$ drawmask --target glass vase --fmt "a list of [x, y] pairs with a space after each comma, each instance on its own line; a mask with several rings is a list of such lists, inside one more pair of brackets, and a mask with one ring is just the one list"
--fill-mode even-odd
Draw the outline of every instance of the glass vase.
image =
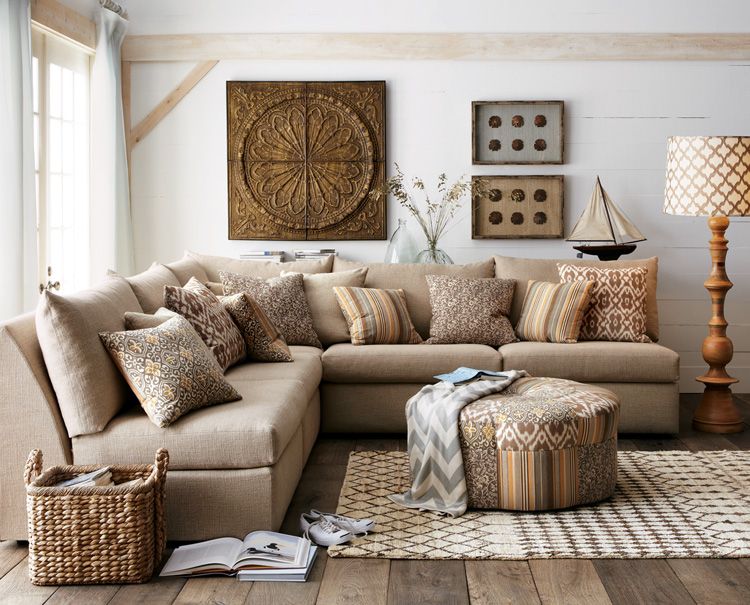
[[384, 262], [393, 264], [398, 263], [412, 263], [417, 262], [418, 250], [417, 244], [408, 229], [407, 222], [405, 219], [399, 219], [397, 228], [392, 236], [386, 251]]
[[420, 252], [417, 257], [417, 262], [424, 264], [454, 264], [454, 262], [448, 254], [442, 249], [437, 246], [437, 243], [428, 243], [428, 247]]

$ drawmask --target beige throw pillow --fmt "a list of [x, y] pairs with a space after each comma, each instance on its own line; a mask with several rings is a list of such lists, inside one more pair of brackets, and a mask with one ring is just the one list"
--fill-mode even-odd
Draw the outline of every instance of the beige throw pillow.
[[[149, 269], [133, 276], [124, 278], [130, 285], [144, 312], [148, 314], [153, 313], [163, 305], [163, 289], [165, 285], [169, 285], [179, 287], [181, 284], [172, 271], [162, 264], [157, 263], [153, 263]], [[108, 273], [117, 275], [113, 272]]]
[[[355, 270], [331, 273], [303, 274], [303, 281], [304, 290], [311, 312], [314, 329], [322, 344], [327, 347], [332, 344], [351, 341], [347, 324], [341, 312], [333, 291], [333, 287], [363, 287], [367, 273], [367, 268], [360, 268]], [[282, 277], [292, 273], [284, 271]]]
[[516, 335], [508, 318], [513, 298], [515, 280], [491, 278], [469, 278], [441, 275], [426, 275], [432, 310], [432, 319], [428, 344], [483, 344], [496, 347], [516, 341]]
[[133, 331], [103, 332], [98, 335], [120, 371], [130, 385], [151, 421], [158, 426], [164, 428], [189, 411], [210, 405], [242, 399], [239, 393], [224, 379], [222, 369], [210, 351], [185, 317], [176, 316], [156, 327]]
[[245, 340], [248, 358], [257, 361], [280, 362], [289, 362], [294, 359], [283, 337], [259, 305], [246, 293], [240, 293], [232, 296], [224, 297], [222, 303], [238, 326]]
[[315, 332], [311, 313], [304, 290], [302, 274], [298, 273], [268, 279], [254, 278], [220, 270], [219, 275], [224, 288], [225, 295], [229, 296], [244, 292], [248, 293], [260, 306], [283, 336], [288, 345], [302, 345], [323, 348]]
[[594, 284], [591, 291], [591, 302], [582, 322], [579, 340], [637, 342], [648, 343], [653, 341], [646, 335], [647, 268], [606, 268], [565, 264], [557, 264], [561, 280], [567, 282], [578, 280], [593, 280]]
[[124, 316], [125, 330], [135, 330], [156, 327], [171, 319], [180, 315], [163, 307], [160, 307], [156, 312], [152, 314], [132, 312], [126, 312]]
[[170, 310], [187, 318], [216, 357], [221, 367], [225, 370], [232, 365], [244, 359], [246, 353], [244, 340], [239, 330], [228, 313], [222, 306], [218, 298], [207, 288], [195, 278], [191, 278], [184, 288], [165, 286], [164, 291], [164, 305]]
[[98, 337], [100, 331], [124, 330], [123, 316], [126, 312], [142, 310], [129, 284], [122, 277], [108, 277], [105, 281], [90, 289], [63, 296], [45, 290], [40, 297], [36, 312], [36, 330], [46, 367], [57, 398], [69, 437], [100, 432], [131, 397], [130, 390], [120, 375]]
[[396, 290], [344, 287], [335, 287], [334, 292], [349, 327], [352, 345], [383, 344], [418, 344], [424, 342], [416, 331], [409, 315], [403, 290]]

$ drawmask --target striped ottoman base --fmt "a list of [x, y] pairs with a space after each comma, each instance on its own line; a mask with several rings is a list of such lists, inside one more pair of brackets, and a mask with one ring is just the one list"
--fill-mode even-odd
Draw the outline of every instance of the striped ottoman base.
[[548, 378], [524, 378], [514, 383], [504, 392], [484, 398], [465, 407], [460, 416], [460, 434], [470, 508], [528, 511], [551, 510], [599, 501], [613, 495], [617, 476], [617, 437], [619, 402], [615, 394], [603, 388], [562, 379]]

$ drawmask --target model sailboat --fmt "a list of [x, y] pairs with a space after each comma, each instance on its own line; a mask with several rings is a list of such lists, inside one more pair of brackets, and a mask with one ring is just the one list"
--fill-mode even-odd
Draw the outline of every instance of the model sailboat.
[[632, 253], [636, 248], [636, 242], [645, 241], [645, 237], [638, 229], [615, 204], [604, 189], [598, 176], [588, 205], [577, 222], [566, 241], [583, 242], [573, 248], [582, 253], [596, 255], [601, 260], [616, 260], [622, 255]]

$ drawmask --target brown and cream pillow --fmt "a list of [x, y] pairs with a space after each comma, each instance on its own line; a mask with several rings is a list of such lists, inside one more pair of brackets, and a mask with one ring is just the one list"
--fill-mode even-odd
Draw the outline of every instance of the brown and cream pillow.
[[653, 341], [646, 335], [647, 315], [646, 311], [647, 299], [647, 278], [648, 270], [644, 268], [604, 268], [563, 264], [557, 264], [561, 281], [568, 282], [578, 280], [593, 280], [590, 305], [583, 318], [579, 339], [586, 340], [636, 342], [648, 343]]
[[225, 370], [245, 357], [245, 343], [242, 335], [229, 314], [222, 306], [218, 298], [205, 286], [195, 278], [191, 278], [183, 288], [168, 286], [164, 286], [164, 304], [166, 308], [185, 317], [192, 325], [215, 356], [221, 367]]
[[136, 395], [151, 421], [159, 427], [166, 427], [183, 415], [192, 410], [211, 405], [241, 399], [239, 393], [224, 379], [222, 369], [210, 351], [187, 319], [178, 315], [156, 327], [133, 331], [101, 332], [99, 337], [120, 371]]
[[302, 345], [323, 348], [315, 332], [310, 308], [305, 294], [302, 274], [298, 273], [267, 279], [251, 277], [224, 271], [218, 271], [224, 288], [225, 295], [230, 296], [244, 292], [248, 293], [253, 300], [257, 302], [283, 336], [288, 345]]
[[274, 362], [288, 362], [293, 360], [292, 355], [283, 337], [260, 306], [245, 292], [222, 298], [222, 304], [239, 327], [245, 341], [248, 356], [251, 360]]
[[515, 280], [491, 278], [468, 278], [444, 275], [426, 275], [429, 290], [432, 315], [429, 344], [452, 344], [469, 343], [499, 346], [518, 340], [508, 317], [513, 299]]
[[404, 291], [400, 289], [395, 290], [351, 287], [334, 287], [334, 293], [348, 325], [352, 345], [381, 344], [418, 344], [424, 342], [415, 329], [408, 312]]
[[521, 340], [542, 342], [571, 343], [577, 342], [583, 317], [589, 305], [591, 290], [595, 282], [579, 280], [563, 283], [555, 283], [530, 280], [526, 292], [520, 317], [516, 327], [516, 333]]

